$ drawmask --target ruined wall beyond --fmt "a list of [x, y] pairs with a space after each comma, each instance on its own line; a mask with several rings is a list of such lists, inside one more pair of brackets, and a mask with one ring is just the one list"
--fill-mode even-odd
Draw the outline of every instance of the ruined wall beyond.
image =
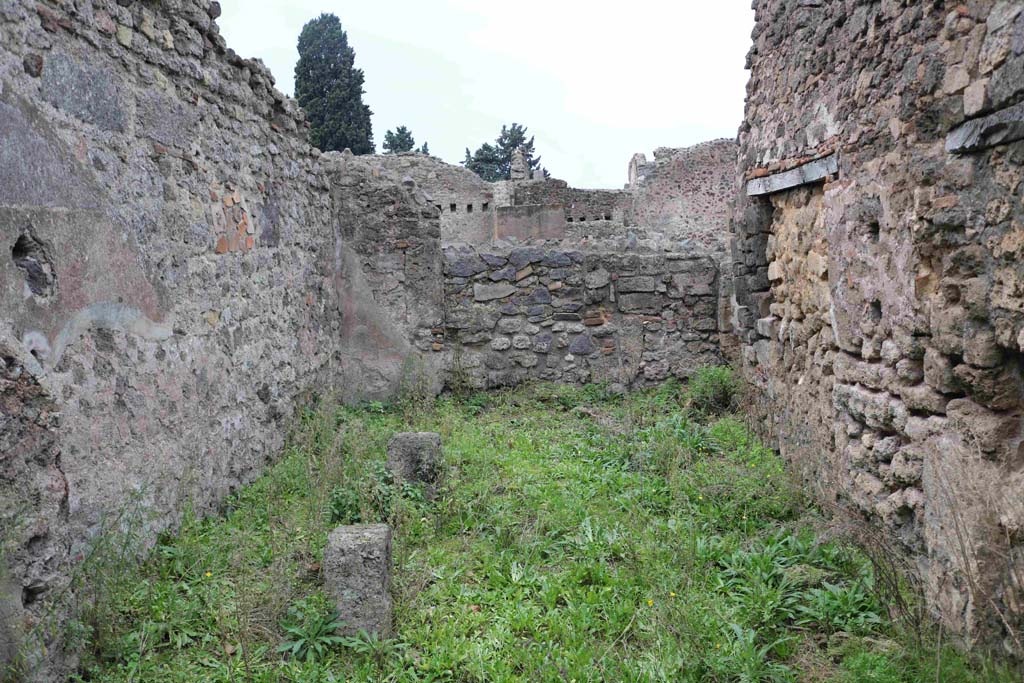
[[464, 246], [445, 248], [447, 351], [450, 357], [448, 383], [485, 388], [513, 385], [530, 378], [572, 383], [603, 382], [618, 386], [619, 390], [653, 384], [671, 377], [687, 378], [696, 368], [720, 362], [717, 313], [718, 265], [712, 258], [680, 254], [633, 254], [566, 251], [535, 246], [502, 251]]
[[368, 157], [368, 162], [388, 171], [403, 179], [410, 179], [423, 191], [439, 213], [442, 239], [445, 243], [460, 242], [479, 244], [491, 241], [494, 234], [494, 212], [497, 207], [509, 205], [510, 199], [497, 191], [502, 183], [493, 184], [485, 181], [472, 171], [461, 166], [449, 164], [435, 157], [413, 152], [396, 154], [386, 154]]
[[515, 205], [543, 205], [556, 204], [564, 207], [567, 223], [581, 223], [610, 221], [621, 227], [624, 223], [625, 215], [631, 203], [631, 197], [627, 192], [620, 190], [600, 190], [571, 188], [565, 181], [554, 179], [536, 179], [513, 183], [514, 192], [513, 196]]
[[757, 0], [746, 118], [740, 133], [741, 191], [734, 213], [735, 324], [743, 346], [743, 371], [761, 393], [764, 421], [784, 455], [793, 462], [823, 501], [835, 502], [876, 528], [909, 558], [923, 582], [928, 605], [959, 637], [993, 639], [1020, 655], [1023, 620], [1020, 578], [1024, 573], [1024, 449], [1022, 445], [1024, 338], [1024, 77], [1024, 2], [1003, 0], [949, 2]]
[[[723, 188], [734, 174], [735, 142], [722, 140], [682, 150], [658, 149], [657, 160], [625, 190], [578, 189], [552, 177], [487, 183], [470, 171], [418, 153], [365, 157], [365, 164], [401, 176], [406, 184], [423, 189], [439, 213], [445, 254], [443, 326], [430, 331], [429, 350], [441, 356], [448, 386], [501, 387], [532, 379], [574, 383], [606, 382], [622, 389], [649, 385], [671, 377], [686, 378], [698, 367], [723, 362], [723, 346], [733, 348], [732, 335], [721, 335], [731, 319], [731, 269], [725, 269], [729, 195]], [[658, 224], [650, 228], [629, 224], [638, 217]]]
[[733, 139], [720, 139], [685, 148], [660, 148], [654, 151], [654, 160], [649, 163], [644, 155], [635, 155], [629, 166], [629, 189], [633, 199], [626, 217], [627, 225], [644, 227], [672, 236], [686, 248], [712, 254], [726, 254], [728, 250], [728, 228], [731, 201], [734, 193], [737, 146]]
[[[273, 78], [259, 62], [241, 59], [225, 46], [214, 21], [220, 6], [205, 0], [142, 4], [99, 0], [72, 3], [11, 0], [0, 4], [0, 387], [0, 523], [3, 561], [13, 588], [0, 597], [0, 654], [12, 633], [28, 639], [27, 654], [39, 680], [59, 680], [75, 657], [61, 651], [61, 621], [76, 589], [70, 578], [96, 536], [137, 512], [140, 552], [161, 530], [175, 525], [185, 504], [204, 514], [231, 492], [254, 478], [281, 448], [291, 413], [309, 392], [341, 394], [345, 399], [387, 398], [415, 371], [428, 386], [438, 384], [433, 335], [442, 333], [440, 232], [436, 210], [419, 191], [343, 155], [323, 155], [306, 144], [302, 112], [273, 88]], [[55, 622], [43, 617], [56, 607]]]
[[373, 165], [410, 180], [423, 190], [440, 213], [442, 242], [482, 246], [496, 243], [519, 244], [541, 241], [559, 242], [561, 247], [608, 252], [626, 250], [681, 252], [707, 254], [723, 262], [728, 256], [728, 227], [735, 171], [736, 143], [731, 140], [717, 140], [686, 148], [658, 148], [651, 163], [641, 154], [634, 156], [629, 165], [629, 184], [622, 190], [584, 189], [570, 187], [564, 180], [544, 178], [488, 183], [469, 170], [420, 153], [387, 154], [371, 157]]

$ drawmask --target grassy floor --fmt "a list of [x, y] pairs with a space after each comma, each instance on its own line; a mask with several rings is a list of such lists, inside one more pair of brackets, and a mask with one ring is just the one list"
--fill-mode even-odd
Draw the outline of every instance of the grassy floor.
[[[962, 656], [920, 645], [901, 635], [876, 597], [868, 564], [855, 551], [836, 543], [815, 542], [820, 522], [791, 484], [780, 461], [734, 417], [705, 418], [691, 406], [714, 404], [706, 382], [693, 400], [677, 384], [627, 397], [606, 396], [601, 389], [545, 386], [434, 403], [309, 410], [279, 465], [230, 501], [222, 518], [186, 521], [179, 535], [162, 540], [148, 564], [112, 582], [112, 591], [82, 621], [91, 644], [81, 678], [94, 681], [693, 681], [800, 681], [883, 682], [1016, 680], [1009, 674], [970, 669]], [[395, 640], [332, 638], [330, 603], [321, 592], [319, 564], [327, 533], [338, 523], [383, 520], [395, 526]], [[384, 446], [394, 431], [437, 430], [444, 437], [448, 485], [434, 503], [426, 504], [417, 490], [392, 483], [383, 468]]]

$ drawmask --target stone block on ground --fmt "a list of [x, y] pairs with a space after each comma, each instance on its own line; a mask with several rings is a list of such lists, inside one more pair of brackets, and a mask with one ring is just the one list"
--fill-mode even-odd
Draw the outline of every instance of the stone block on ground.
[[424, 486], [424, 495], [428, 500], [434, 497], [442, 475], [442, 452], [440, 435], [432, 432], [408, 432], [396, 434], [389, 442], [387, 448], [387, 466], [397, 480]]
[[390, 593], [391, 563], [391, 528], [385, 524], [339, 526], [329, 534], [322, 564], [326, 591], [336, 603], [340, 620], [344, 622], [341, 633], [352, 636], [362, 630], [383, 637], [391, 635], [393, 603]]

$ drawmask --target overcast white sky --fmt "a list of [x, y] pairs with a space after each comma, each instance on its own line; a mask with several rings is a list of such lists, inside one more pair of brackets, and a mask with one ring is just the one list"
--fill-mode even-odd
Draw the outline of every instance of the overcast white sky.
[[463, 160], [465, 149], [495, 139], [503, 123], [520, 122], [536, 137], [537, 152], [553, 175], [579, 187], [620, 187], [626, 182], [627, 164], [634, 151], [650, 154], [658, 146], [684, 146], [719, 137], [734, 137], [742, 118], [747, 73], [743, 67], [754, 19], [749, 0], [632, 0], [626, 3], [597, 0], [519, 0], [512, 2], [477, 0], [222, 0], [221, 30], [231, 47], [243, 57], [259, 57], [270, 67], [282, 92], [292, 95], [297, 38], [304, 23], [325, 11], [338, 14], [366, 78], [364, 101], [373, 109], [374, 142], [380, 152], [385, 131], [406, 124], [419, 144], [426, 139], [433, 154], [455, 164]]

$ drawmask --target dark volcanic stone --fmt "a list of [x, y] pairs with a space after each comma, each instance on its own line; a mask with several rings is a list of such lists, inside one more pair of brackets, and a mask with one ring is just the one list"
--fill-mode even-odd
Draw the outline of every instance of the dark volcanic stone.
[[598, 350], [592, 338], [589, 334], [581, 334], [572, 341], [568, 349], [571, 354], [582, 356], [587, 356]]

